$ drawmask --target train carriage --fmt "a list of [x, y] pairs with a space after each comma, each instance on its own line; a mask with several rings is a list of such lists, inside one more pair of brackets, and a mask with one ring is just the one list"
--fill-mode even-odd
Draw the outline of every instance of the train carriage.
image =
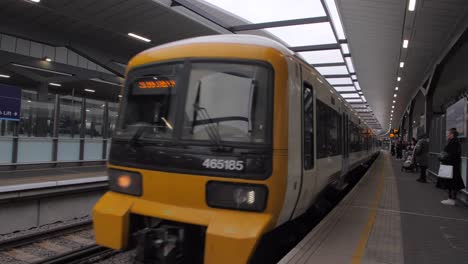
[[322, 190], [329, 186], [339, 189], [345, 186], [348, 172], [368, 160], [378, 151], [375, 137], [369, 128], [359, 120], [349, 106], [317, 71], [284, 46], [270, 39], [251, 35], [220, 35], [188, 39], [152, 48], [137, 55], [129, 62], [118, 122], [109, 157], [109, 179], [110, 189], [95, 206], [93, 213], [96, 243], [115, 249], [123, 249], [137, 243], [137, 260], [153, 252], [155, 261], [182, 255], [187, 263], [247, 263], [263, 235], [303, 214], [311, 207]]

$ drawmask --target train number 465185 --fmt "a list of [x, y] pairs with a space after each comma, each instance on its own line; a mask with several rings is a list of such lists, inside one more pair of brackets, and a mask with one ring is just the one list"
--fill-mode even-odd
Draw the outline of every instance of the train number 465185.
[[232, 160], [212, 159], [205, 159], [203, 163], [202, 164], [203, 167], [210, 169], [228, 170], [235, 171], [242, 171], [244, 168], [244, 161], [240, 160]]

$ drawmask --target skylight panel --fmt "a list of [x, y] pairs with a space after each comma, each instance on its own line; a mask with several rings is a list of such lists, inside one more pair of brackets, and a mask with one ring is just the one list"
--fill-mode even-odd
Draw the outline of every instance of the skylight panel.
[[367, 106], [365, 105], [353, 105], [352, 107], [357, 109], [361, 108], [362, 110], [362, 108], [367, 109]]
[[347, 57], [345, 58], [346, 62], [346, 63], [350, 72], [355, 72], [354, 65], [353, 65], [351, 57]]
[[363, 101], [360, 99], [346, 99], [347, 102], [352, 103], [360, 103]]
[[326, 14], [320, 0], [310, 0], [306, 1], [300, 0], [291, 0], [287, 1], [281, 0], [205, 0], [205, 1], [222, 9], [249, 21], [252, 23], [259, 23], [286, 20], [315, 17], [326, 16]]
[[323, 75], [340, 74], [349, 74], [347, 69], [346, 66], [332, 66], [330, 67], [315, 67], [317, 71], [318, 71]]
[[299, 52], [300, 55], [303, 56], [306, 61], [311, 64], [330, 63], [344, 62], [343, 58], [341, 54], [340, 50], [336, 49], [337, 50], [333, 50], [313, 51]]
[[354, 94], [342, 94], [340, 95], [344, 98], [360, 98], [360, 96], [356, 93]]
[[357, 90], [361, 90], [361, 88], [359, 84], [359, 82], [354, 82], [354, 84]]
[[349, 45], [347, 44], [341, 44], [341, 48], [344, 54], [348, 54], [350, 53], [349, 49]]
[[278, 37], [288, 44], [288, 46], [302, 46], [315, 45], [336, 43], [336, 39], [333, 33], [330, 23], [319, 23], [309, 24], [290, 26], [271, 28], [267, 28], [266, 30]]
[[352, 84], [352, 82], [351, 78], [327, 78], [327, 80], [330, 84], [334, 85], [341, 84]]
[[335, 3], [335, 0], [326, 0], [325, 3], [326, 1], [327, 8], [337, 34], [338, 38], [341, 39], [346, 39], [346, 38], [341, 20], [337, 7]]
[[339, 92], [356, 92], [356, 90], [354, 86], [341, 86], [343, 87], [337, 86], [339, 87], [334, 87], [335, 90]]

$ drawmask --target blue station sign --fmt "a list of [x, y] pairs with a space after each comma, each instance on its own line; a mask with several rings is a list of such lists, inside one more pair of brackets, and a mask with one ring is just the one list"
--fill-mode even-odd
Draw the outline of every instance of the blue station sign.
[[21, 88], [14, 86], [0, 84], [0, 120], [9, 120], [18, 121], [20, 120], [21, 100]]

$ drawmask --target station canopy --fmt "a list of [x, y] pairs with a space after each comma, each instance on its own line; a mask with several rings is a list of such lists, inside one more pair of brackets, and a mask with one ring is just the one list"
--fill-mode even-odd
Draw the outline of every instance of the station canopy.
[[[291, 0], [287, 1], [281, 0], [213, 0], [197, 1], [173, 0], [173, 5], [184, 7], [232, 33], [258, 34], [259, 31], [264, 31], [265, 35], [281, 42], [296, 53], [319, 71], [351, 107], [354, 111], [365, 123], [378, 132], [383, 128], [375, 117], [372, 110], [368, 104], [359, 84], [358, 74], [355, 69], [351, 52], [338, 10], [334, 0]], [[212, 11], [212, 9], [224, 12], [228, 17]]]

